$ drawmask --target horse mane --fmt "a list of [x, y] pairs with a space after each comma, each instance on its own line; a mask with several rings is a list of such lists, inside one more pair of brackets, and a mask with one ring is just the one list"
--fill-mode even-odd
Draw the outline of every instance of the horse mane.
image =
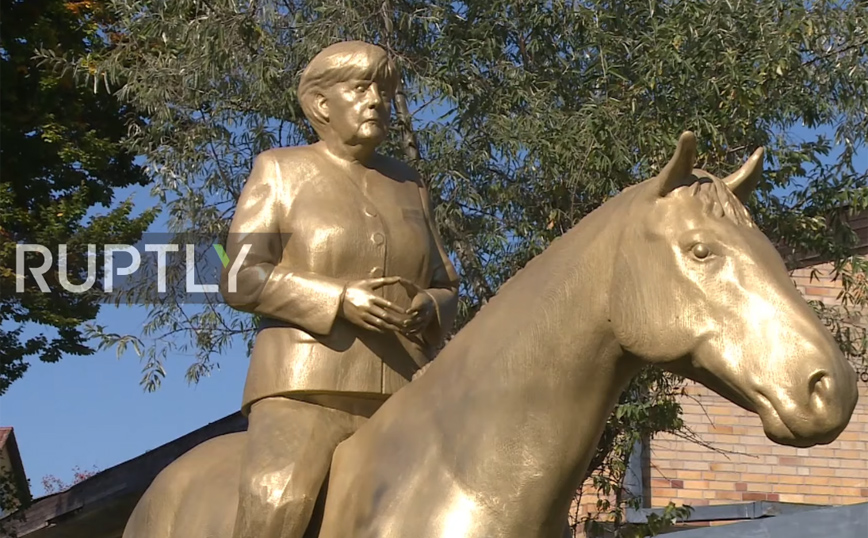
[[[701, 169], [694, 169], [692, 181], [675, 190], [681, 191], [686, 189], [686, 193], [694, 198], [699, 202], [704, 213], [710, 217], [727, 219], [738, 227], [752, 228], [756, 226], [745, 206], [730, 189], [723, 180]], [[545, 254], [551, 254], [555, 247], [564, 242], [568, 236], [574, 235], [582, 222], [592, 216], [588, 214], [571, 229], [552, 240], [543, 252], [532, 258], [502, 284], [494, 296], [483, 304], [480, 313], [492, 302], [499, 303], [505, 292], [517, 286], [526, 277], [528, 272], [535, 272], [535, 268], [548, 258]], [[650, 183], [650, 179], [626, 187], [619, 194], [602, 205], [606, 205], [619, 199], [620, 195]], [[620, 202], [627, 203], [626, 199], [620, 197]]]
[[719, 218], [725, 218], [737, 226], [751, 228], [756, 226], [745, 206], [726, 185], [724, 181], [701, 170], [694, 170], [695, 182], [683, 188], [689, 189], [689, 194], [698, 200], [702, 205], [704, 213], [709, 216]]

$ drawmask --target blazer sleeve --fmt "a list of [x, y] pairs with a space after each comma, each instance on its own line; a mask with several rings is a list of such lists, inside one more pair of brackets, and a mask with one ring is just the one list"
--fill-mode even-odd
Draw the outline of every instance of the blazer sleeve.
[[434, 249], [431, 258], [433, 266], [432, 278], [428, 288], [423, 291], [433, 299], [436, 310], [436, 317], [423, 331], [421, 335], [425, 342], [433, 346], [439, 345], [446, 337], [451, 330], [457, 315], [459, 278], [455, 269], [447, 254], [432, 214], [429, 194], [420, 181], [419, 186], [423, 209], [433, 241]]
[[281, 262], [286, 240], [292, 240], [290, 233], [280, 228], [280, 220], [284, 212], [280, 211], [290, 178], [281, 177], [280, 166], [268, 151], [256, 157], [252, 171], [241, 193], [230, 228], [225, 251], [229, 259], [221, 274], [220, 290], [225, 302], [234, 308], [291, 323], [315, 334], [329, 334], [339, 311], [345, 285], [344, 281], [308, 272], [291, 272]]

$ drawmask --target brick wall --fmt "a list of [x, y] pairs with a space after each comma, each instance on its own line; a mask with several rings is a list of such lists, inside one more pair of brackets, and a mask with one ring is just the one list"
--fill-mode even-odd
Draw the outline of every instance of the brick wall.
[[806, 300], [822, 301], [827, 304], [836, 304], [838, 301], [838, 296], [841, 291], [841, 285], [839, 280], [833, 280], [832, 267], [829, 263], [795, 270], [791, 275], [793, 281]]
[[684, 420], [697, 435], [714, 449], [668, 435], [663, 435], [652, 441], [650, 448], [650, 502], [653, 507], [665, 506], [669, 501], [695, 506], [744, 502], [761, 500], [828, 505], [868, 502], [868, 385], [860, 382], [860, 401], [847, 429], [832, 444], [803, 449], [778, 445], [767, 439], [757, 416], [734, 406], [704, 387], [694, 384], [688, 386], [689, 398], [683, 401]]
[[[868, 383], [860, 381], [860, 399], [849, 426], [833, 444], [804, 449], [776, 445], [764, 435], [759, 417], [739, 408], [699, 384], [688, 383], [682, 403], [685, 423], [707, 446], [669, 435], [662, 435], [651, 442], [649, 448], [650, 467], [645, 486], [646, 506], [658, 508], [669, 504], [698, 506], [741, 503], [759, 500], [828, 505], [868, 502]], [[828, 265], [798, 269], [791, 277], [806, 299], [835, 303], [841, 284], [830, 279]], [[587, 483], [578, 514], [594, 513], [597, 496]], [[813, 270], [818, 279], [810, 279]]]

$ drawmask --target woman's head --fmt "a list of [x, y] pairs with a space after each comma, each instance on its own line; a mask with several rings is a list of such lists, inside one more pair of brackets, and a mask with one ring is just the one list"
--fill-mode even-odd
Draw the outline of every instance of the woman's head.
[[302, 74], [298, 90], [299, 98], [303, 111], [319, 135], [323, 136], [322, 130], [328, 123], [328, 118], [324, 116], [318, 102], [335, 86], [355, 79], [375, 82], [383, 94], [390, 100], [394, 95], [398, 80], [397, 71], [385, 51], [380, 47], [360, 41], [347, 41], [334, 44], [324, 49], [313, 58]]

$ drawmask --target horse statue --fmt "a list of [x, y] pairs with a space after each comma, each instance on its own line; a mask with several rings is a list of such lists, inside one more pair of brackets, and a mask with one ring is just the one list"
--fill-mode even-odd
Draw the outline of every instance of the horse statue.
[[[357, 432], [338, 447], [306, 538], [554, 538], [562, 535], [572, 496], [580, 485], [606, 423], [623, 389], [644, 364], [653, 364], [695, 380], [761, 418], [766, 435], [776, 443], [800, 447], [831, 443], [847, 425], [857, 401], [856, 375], [829, 333], [796, 289], [775, 247], [755, 226], [743, 204], [757, 184], [762, 170], [762, 147], [738, 171], [722, 180], [694, 167], [697, 141], [691, 132], [682, 134], [672, 158], [657, 176], [633, 186], [606, 202], [519, 271], [445, 348], [423, 374], [389, 399]], [[135, 507], [123, 538], [230, 538], [234, 524], [243, 432], [215, 438], [192, 449], [161, 472]]]

